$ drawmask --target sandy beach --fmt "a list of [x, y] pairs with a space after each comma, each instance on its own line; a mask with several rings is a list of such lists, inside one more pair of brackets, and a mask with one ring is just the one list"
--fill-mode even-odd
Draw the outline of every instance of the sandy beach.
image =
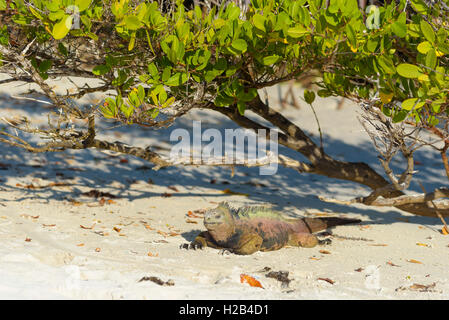
[[[173, 167], [154, 171], [151, 164], [134, 157], [92, 150], [42, 154], [34, 154], [2, 144], [0, 161], [0, 299], [449, 299], [449, 237], [440, 233], [442, 225], [440, 219], [414, 216], [394, 208], [377, 208], [360, 205], [349, 206], [322, 202], [317, 196], [345, 199], [368, 194], [370, 190], [357, 184], [310, 174], [302, 174], [280, 167], [274, 176], [260, 176], [258, 168], [236, 168], [233, 177], [230, 168], [210, 167]], [[220, 253], [216, 249], [182, 250], [179, 245], [192, 241], [200, 231], [205, 230], [202, 220], [204, 209], [212, 208], [224, 200], [236, 207], [251, 205], [267, 205], [288, 215], [313, 217], [334, 216], [362, 219], [360, 224], [334, 227], [331, 245], [308, 248], [291, 247], [271, 252], [260, 252], [247, 256]], [[323, 133], [325, 151], [336, 158], [351, 161], [364, 161], [382, 173], [370, 140], [357, 119], [357, 107], [347, 101], [341, 110], [337, 110], [337, 98], [318, 99], [315, 107]], [[198, 110], [178, 120], [175, 125], [166, 129], [152, 130], [136, 126], [119, 126], [103, 121], [99, 138], [141, 146], [151, 145], [156, 150], [168, 156], [171, 147], [170, 134], [174, 128], [191, 128], [193, 120], [202, 120], [203, 128], [237, 128], [235, 124], [217, 113]], [[46, 108], [32, 101], [12, 99], [9, 95], [17, 95], [28, 86], [0, 85], [0, 117], [12, 117], [24, 114], [39, 125], [46, 124]], [[416, 177], [411, 187], [412, 192], [420, 192], [419, 181], [429, 190], [448, 183], [437, 152], [426, 149], [416, 152]], [[311, 109], [303, 102], [301, 109], [288, 108], [282, 111], [315, 139], [319, 141], [318, 129]], [[289, 284], [267, 276], [270, 271], [288, 271]], [[242, 273], [258, 280], [263, 288], [253, 287], [240, 281]], [[278, 105], [277, 87], [267, 91], [271, 106]], [[300, 154], [279, 147], [279, 152], [300, 160]], [[100, 96], [85, 97], [84, 103], [99, 101]], [[70, 84], [60, 81], [61, 91]], [[395, 168], [404, 167], [399, 160], [394, 163]], [[302, 90], [297, 87], [298, 96], [302, 96]]]

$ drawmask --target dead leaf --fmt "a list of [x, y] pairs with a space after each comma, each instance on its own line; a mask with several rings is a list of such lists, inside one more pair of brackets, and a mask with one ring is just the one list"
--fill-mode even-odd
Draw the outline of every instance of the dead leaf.
[[178, 192], [180, 191], [174, 186], [168, 186], [167, 188], [173, 191]]
[[237, 192], [233, 191], [228, 188], [227, 188], [222, 191], [222, 192], [226, 194], [233, 195], [249, 196], [249, 194]]
[[377, 246], [384, 247], [389, 245], [387, 244], [368, 244], [371, 246]]
[[361, 272], [365, 269], [361, 267], [360, 268], [353, 270], [357, 272]]
[[153, 228], [148, 224], [144, 224], [144, 227], [149, 230], [154, 230], [154, 228]]
[[81, 193], [81, 195], [94, 198], [101, 198], [105, 197], [108, 198], [112, 198], [114, 199], [118, 197], [114, 195], [109, 193], [100, 191], [95, 189], [91, 189], [90, 191]]
[[243, 283], [247, 283], [252, 287], [256, 287], [263, 288], [263, 287], [259, 281], [254, 278], [250, 276], [245, 274], [241, 274], [240, 277], [240, 282]]
[[408, 287], [404, 287], [402, 286], [396, 289], [395, 291], [412, 290], [412, 291], [427, 292], [433, 292], [436, 285], [435, 281], [434, 283], [428, 285], [424, 285], [415, 283], [412, 285]]
[[151, 281], [159, 285], [164, 286], [171, 286], [175, 285], [174, 281], [171, 279], [164, 281], [157, 277], [152, 276], [150, 277], [145, 277], [141, 278], [138, 282], [147, 281]]
[[74, 200], [75, 199], [68, 199], [68, 201], [69, 201], [71, 205], [75, 206], [79, 206], [82, 205], [82, 202]]
[[186, 219], [187, 224], [188, 223], [196, 224], [199, 222], [190, 219]]
[[116, 204], [116, 201], [112, 200], [113, 199], [109, 199], [105, 202], [110, 205], [111, 204]]
[[165, 192], [160, 196], [163, 197], [171, 197], [172, 195], [172, 194]]
[[390, 261], [388, 261], [387, 264], [394, 267], [400, 267], [400, 266], [395, 264]]
[[69, 186], [70, 184], [62, 182], [53, 182], [46, 185], [38, 186], [32, 185], [34, 184], [23, 185], [19, 183], [16, 184], [17, 187], [22, 187], [28, 189], [42, 189], [52, 187]]
[[159, 256], [158, 253], [154, 254], [152, 252], [148, 252], [147, 256], [148, 255], [150, 257], [158, 257]]
[[405, 260], [408, 262], [417, 264], [421, 264], [423, 263], [419, 261], [414, 259], [408, 259], [410, 260]]
[[85, 245], [84, 243], [80, 243], [76, 245], [79, 247], [81, 247]]
[[330, 254], [332, 253], [326, 250], [319, 250], [320, 253], [325, 254]]
[[188, 211], [187, 216], [191, 218], [204, 218], [195, 214], [191, 211]]
[[409, 287], [409, 289], [414, 290], [420, 291], [421, 292], [425, 292], [429, 291], [435, 287], [436, 285], [435, 281], [434, 283], [428, 285], [424, 285], [415, 283]]
[[27, 242], [31, 242], [32, 240], [32, 239], [27, 237], [25, 240]]
[[160, 230], [157, 230], [157, 233], [165, 237], [167, 237], [167, 233]]
[[327, 216], [331, 215], [330, 213], [322, 212], [313, 212], [308, 214], [311, 214], [309, 215], [320, 216]]
[[444, 226], [441, 231], [442, 234], [445, 235], [449, 235], [449, 231], [447, 227], [445, 226]]
[[95, 223], [90, 227], [88, 227], [81, 225], [79, 226], [83, 229], [89, 229], [89, 230], [94, 228], [95, 224]]
[[319, 278], [316, 280], [320, 280], [325, 281], [333, 285], [333, 284], [336, 282], [328, 278]]
[[37, 219], [41, 216], [38, 216], [40, 215], [34, 216], [27, 214], [21, 214], [20, 216], [27, 219]]
[[179, 233], [171, 231], [169, 234], [169, 236], [172, 236], [170, 237], [181, 235]]
[[321, 258], [313, 257], [309, 257], [310, 260], [321, 260]]
[[269, 278], [273, 278], [281, 282], [281, 286], [284, 288], [286, 288], [290, 285], [288, 284], [292, 281], [288, 278], [289, 272], [287, 271], [269, 271], [265, 276]]
[[43, 227], [54, 227], [57, 225], [55, 224], [42, 224]]
[[121, 229], [117, 227], [113, 227], [113, 230], [119, 233], [121, 230]]
[[129, 162], [127, 159], [123, 158], [122, 159], [121, 158], [119, 162], [123, 164], [125, 164]]
[[432, 247], [428, 244], [422, 243], [417, 242], [416, 245], [426, 247]]
[[95, 252], [101, 252], [101, 248], [97, 248], [99, 247], [95, 248]]
[[110, 234], [108, 232], [100, 231], [94, 231], [95, 234], [102, 236], [107, 236]]

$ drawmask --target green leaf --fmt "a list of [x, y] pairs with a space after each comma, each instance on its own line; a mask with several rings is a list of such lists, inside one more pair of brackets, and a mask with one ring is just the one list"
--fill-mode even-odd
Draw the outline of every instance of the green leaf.
[[165, 85], [170, 86], [179, 86], [185, 83], [188, 79], [189, 75], [187, 73], [183, 73], [179, 72], [172, 75], [166, 82], [165, 80]]
[[70, 30], [72, 25], [73, 17], [69, 15], [65, 15], [61, 20], [53, 26], [52, 35], [56, 40], [62, 39], [63, 38], [67, 35]]
[[429, 50], [426, 56], [425, 65], [430, 68], [433, 69], [436, 67], [437, 59], [436, 53], [434, 49], [430, 49], [432, 50]]
[[398, 74], [406, 78], [411, 78], [411, 79], [420, 77], [423, 73], [421, 72], [420, 68], [416, 66], [411, 64], [404, 63], [399, 65], [398, 65], [396, 69]]
[[352, 26], [349, 23], [345, 25], [346, 35], [348, 39], [349, 43], [352, 47], [352, 48], [356, 48], [357, 46], [357, 41], [355, 32]]
[[75, 0], [75, 4], [78, 8], [79, 12], [82, 12], [86, 10], [90, 5], [92, 1], [93, 0]]
[[255, 14], [253, 18], [253, 23], [256, 28], [264, 32], [266, 32], [265, 24], [266, 18], [263, 16], [259, 14]]
[[62, 42], [59, 42], [58, 45], [58, 51], [65, 56], [68, 56], [68, 51], [67, 49]]
[[312, 104], [314, 102], [315, 98], [315, 93], [313, 91], [305, 90], [304, 91], [304, 97], [305, 101], [309, 104]]
[[158, 80], [159, 76], [159, 72], [155, 64], [153, 63], [152, 63], [148, 65], [148, 71], [152, 77], [156, 79], [157, 78]]
[[241, 39], [236, 39], [231, 43], [231, 47], [239, 52], [243, 53], [246, 52], [247, 48], [247, 44], [245, 40]]
[[423, 34], [428, 41], [433, 44], [435, 41], [435, 34], [432, 27], [431, 28], [430, 24], [423, 20], [421, 20], [420, 24], [421, 30]]
[[165, 101], [162, 105], [161, 108], [165, 108], [171, 105], [175, 100], [175, 98], [173, 97], [171, 97]]
[[131, 30], [135, 30], [139, 29], [142, 25], [138, 18], [135, 16], [126, 16], [124, 20], [126, 27]]
[[432, 44], [430, 42], [426, 41], [424, 41], [419, 44], [417, 48], [419, 52], [423, 54], [427, 54], [428, 51], [433, 48]]
[[38, 68], [41, 73], [44, 73], [50, 69], [52, 65], [52, 61], [50, 60], [45, 60], [40, 63]]
[[399, 16], [397, 21], [391, 25], [391, 29], [397, 36], [402, 38], [406, 36], [407, 34], [406, 15], [405, 11], [404, 13], [403, 11]]
[[273, 55], [269, 56], [266, 56], [262, 58], [262, 64], [268, 66], [274, 64], [280, 60], [281, 60], [281, 57], [277, 55]]
[[95, 75], [103, 75], [110, 71], [110, 67], [106, 65], [98, 65], [93, 68], [92, 73]]
[[398, 112], [393, 116], [393, 119], [392, 119], [394, 123], [402, 122], [407, 116], [408, 112], [409, 111], [403, 110], [402, 110]]
[[241, 116], [242, 115], [243, 117], [246, 107], [246, 106], [245, 102], [243, 102], [239, 101], [237, 104], [237, 108]]
[[424, 1], [420, 0], [411, 0], [411, 2], [412, 6], [417, 13], [424, 14], [427, 12], [428, 8], [428, 7]]
[[409, 98], [411, 99], [404, 100], [401, 105], [401, 108], [405, 110], [409, 111], [413, 109], [416, 110], [422, 107], [425, 103], [426, 102], [418, 102], [418, 98]]
[[238, 18], [240, 15], [240, 8], [234, 5], [235, 6], [230, 7], [228, 15], [228, 19], [230, 20], [234, 20]]
[[293, 38], [298, 38], [308, 33], [308, 32], [304, 27], [300, 26], [295, 26], [297, 27], [289, 28], [287, 31], [288, 36], [292, 37]]
[[383, 56], [379, 56], [377, 60], [380, 66], [383, 70], [385, 72], [389, 74], [392, 74], [396, 73], [396, 69], [395, 68], [392, 60], [391, 57], [382, 55]]

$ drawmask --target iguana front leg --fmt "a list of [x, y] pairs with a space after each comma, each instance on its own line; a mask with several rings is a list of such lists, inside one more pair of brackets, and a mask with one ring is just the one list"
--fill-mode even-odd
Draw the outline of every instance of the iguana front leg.
[[192, 249], [196, 250], [197, 249], [201, 249], [205, 247], [210, 247], [218, 249], [222, 248], [220, 247], [219, 247], [211, 236], [208, 231], [202, 231], [191, 243], [183, 244], [179, 247], [185, 249]]
[[232, 252], [236, 254], [243, 255], [247, 255], [251, 254], [260, 250], [263, 240], [261, 236], [256, 233], [250, 233], [248, 234], [242, 235], [239, 239], [237, 245], [232, 248], [231, 249]]

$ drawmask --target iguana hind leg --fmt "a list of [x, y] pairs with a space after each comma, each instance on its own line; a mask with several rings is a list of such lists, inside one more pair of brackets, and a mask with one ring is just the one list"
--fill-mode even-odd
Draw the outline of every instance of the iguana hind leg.
[[314, 235], [309, 233], [294, 233], [289, 236], [289, 240], [288, 244], [292, 246], [296, 246], [310, 248], [315, 247], [319, 242], [318, 238]]

